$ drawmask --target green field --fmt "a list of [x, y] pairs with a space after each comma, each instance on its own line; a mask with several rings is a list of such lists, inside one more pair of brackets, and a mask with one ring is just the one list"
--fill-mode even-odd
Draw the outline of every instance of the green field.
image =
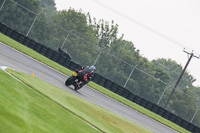
[[[90, 85], [89, 86], [119, 101], [136, 110], [137, 110], [142, 113], [164, 124], [180, 132], [184, 133], [188, 132], [188, 131], [167, 120], [140, 106], [118, 95], [96, 84], [92, 82], [88, 84]], [[2, 34], [0, 34], [0, 41], [30, 56], [55, 69], [65, 74], [70, 75], [71, 75], [72, 72], [71, 71], [56, 63], [43, 56], [32, 50], [7, 37]]]
[[[6, 70], [20, 80], [20, 82], [6, 73], [0, 69], [0, 89], [1, 87], [0, 99], [2, 104], [0, 104], [0, 118], [1, 122], [0, 127], [0, 132], [5, 133], [24, 133], [28, 132], [41, 133], [47, 133], [51, 132], [56, 133], [68, 132], [73, 133], [93, 133], [97, 132], [120, 133], [149, 133], [151, 132], [128, 120], [116, 115], [109, 111], [103, 108], [89, 102], [85, 100], [79, 98], [63, 90], [45, 82], [35, 77], [9, 69]], [[89, 126], [92, 125], [93, 127]]]
[[[92, 133], [99, 132], [91, 127], [67, 110], [62, 106], [40, 93], [25, 85], [21, 83], [4, 72], [5, 71], [0, 70], [0, 92], [1, 90], [0, 97], [0, 133], [26, 133], [30, 132], [37, 133], [50, 133], [50, 132], [54, 133], [58, 132], [60, 133], [68, 131], [73, 132], [81, 132], [88, 133], [88, 132]], [[29, 77], [30, 81], [33, 80]], [[40, 83], [40, 81], [37, 82]]]

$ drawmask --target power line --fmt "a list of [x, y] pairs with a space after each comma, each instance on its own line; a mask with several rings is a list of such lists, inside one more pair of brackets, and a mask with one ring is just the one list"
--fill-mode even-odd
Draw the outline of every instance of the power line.
[[[132, 22], [133, 22], [138, 25], [149, 31], [150, 31], [155, 34], [162, 37], [163, 38], [183, 48], [187, 47], [185, 46], [179, 42], [178, 42], [175, 40], [174, 40], [167, 36], [151, 28], [146, 25], [145, 25], [142, 23], [122, 13], [112, 8], [101, 2], [97, 0], [91, 0], [94, 2], [108, 9], [109, 10], [110, 10], [115, 13], [125, 18], [126, 19], [127, 19]], [[196, 53], [200, 55], [199, 52], [196, 51]]]

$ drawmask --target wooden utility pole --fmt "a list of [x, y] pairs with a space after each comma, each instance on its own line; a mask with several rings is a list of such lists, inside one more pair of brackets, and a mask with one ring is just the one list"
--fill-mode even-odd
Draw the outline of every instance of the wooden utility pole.
[[184, 73], [192, 58], [193, 57], [195, 57], [199, 59], [199, 57], [195, 56], [194, 55], [192, 50], [192, 53], [186, 52], [184, 48], [184, 52], [188, 54], [189, 56], [190, 54], [190, 56], [186, 64], [179, 77], [174, 87], [173, 88], [171, 93], [167, 100], [166, 104], [165, 102], [164, 108], [166, 108], [172, 96], [175, 91], [175, 90], [179, 83]]

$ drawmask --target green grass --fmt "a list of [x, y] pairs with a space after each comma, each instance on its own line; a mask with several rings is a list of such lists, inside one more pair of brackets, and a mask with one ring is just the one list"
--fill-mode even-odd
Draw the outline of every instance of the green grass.
[[113, 133], [149, 133], [151, 132], [138, 125], [103, 108], [80, 98], [69, 93], [63, 90], [45, 82], [37, 78], [24, 73], [17, 72], [11, 69], [7, 69], [7, 71], [22, 81], [24, 84], [21, 83], [2, 71], [0, 71], [0, 80], [1, 88], [2, 93], [0, 95], [2, 102], [7, 104], [0, 104], [1, 108], [3, 108], [0, 113], [0, 117], [2, 117], [2, 123], [0, 130], [4, 131], [4, 132], [9, 130], [8, 127], [12, 124], [11, 132], [17, 133], [21, 131], [26, 132], [56, 132], [61, 133], [67, 131], [71, 133], [79, 133], [90, 132], [94, 133], [99, 132], [82, 121], [86, 121], [98, 129], [102, 132]]
[[[78, 133], [89, 133], [87, 132], [94, 133], [99, 132], [81, 120], [81, 119], [74, 115], [69, 111], [65, 109], [65, 108], [42, 94], [23, 84], [4, 72], [4, 71], [0, 70], [0, 127], [0, 133], [26, 133], [30, 132], [35, 133], [63, 133], [67, 132]], [[31, 81], [30, 76], [28, 79]]]
[[[107, 95], [112, 98], [117, 100], [134, 109], [156, 120], [178, 131], [182, 133], [185, 133], [190, 132], [173, 123], [148, 110], [126, 99], [104, 88], [103, 87], [96, 84], [92, 82], [91, 81], [88, 85], [93, 88]], [[71, 71], [60, 65], [52, 61], [45, 57], [30, 49], [23, 45], [22, 45], [15, 41], [11, 39], [0, 33], [0, 41], [22, 52], [36, 59], [37, 60], [41, 61], [42, 63], [46, 64], [51, 67], [67, 75], [71, 75], [72, 71]]]

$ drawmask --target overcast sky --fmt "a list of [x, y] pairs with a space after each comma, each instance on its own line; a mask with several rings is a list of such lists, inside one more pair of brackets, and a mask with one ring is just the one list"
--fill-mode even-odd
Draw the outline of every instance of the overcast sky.
[[[180, 64], [184, 67], [188, 59], [188, 55], [183, 51], [184, 47], [186, 51], [191, 53], [193, 49], [196, 56], [199, 56], [200, 52], [200, 0], [117, 0], [75, 0], [55, 0], [56, 6], [58, 10], [68, 9], [71, 7], [77, 10], [81, 9], [83, 13], [89, 12], [91, 16], [96, 18], [97, 20], [102, 19], [111, 22], [113, 19], [115, 23], [119, 25], [119, 35], [124, 34], [124, 39], [133, 42], [135, 47], [140, 50], [140, 52], [142, 55], [150, 60], [160, 58], [170, 59], [174, 60], [179, 64]], [[193, 57], [187, 69], [197, 80], [195, 83], [196, 86], [200, 86], [200, 59]]]

